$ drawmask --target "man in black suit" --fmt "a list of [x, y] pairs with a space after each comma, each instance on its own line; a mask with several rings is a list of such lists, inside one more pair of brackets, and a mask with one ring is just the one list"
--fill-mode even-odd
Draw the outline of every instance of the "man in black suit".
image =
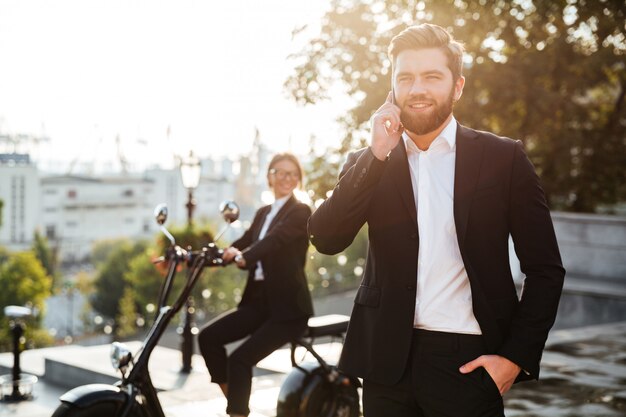
[[[460, 99], [464, 84], [462, 73], [463, 48], [443, 27], [423, 24], [407, 28], [393, 39], [388, 50], [392, 64], [392, 89], [385, 103], [371, 116], [371, 146], [350, 154], [331, 197], [322, 204], [308, 221], [311, 241], [321, 253], [334, 254], [346, 249], [362, 225], [368, 223], [369, 249], [364, 277], [357, 294], [339, 367], [347, 373], [364, 379], [364, 417], [439, 416], [504, 416], [502, 396], [516, 381], [539, 378], [539, 363], [549, 330], [554, 323], [565, 272], [562, 265], [548, 207], [538, 178], [520, 142], [458, 125], [452, 114], [453, 104]], [[518, 298], [509, 265], [508, 238], [512, 237], [525, 279], [523, 290]]]

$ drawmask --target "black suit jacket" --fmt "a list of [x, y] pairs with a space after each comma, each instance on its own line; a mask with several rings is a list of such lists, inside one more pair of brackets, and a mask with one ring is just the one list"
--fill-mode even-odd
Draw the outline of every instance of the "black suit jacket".
[[241, 250], [248, 270], [248, 281], [241, 300], [240, 305], [246, 305], [252, 298], [249, 283], [253, 280], [258, 260], [262, 265], [264, 276], [264, 288], [271, 314], [271, 321], [284, 321], [313, 316], [313, 310], [311, 298], [304, 270], [308, 246], [307, 227], [307, 220], [312, 212], [308, 205], [299, 202], [292, 196], [275, 216], [270, 225], [263, 239], [258, 240], [261, 229], [271, 206], [264, 206], [257, 211], [250, 227], [241, 238], [231, 244]]
[[[507, 357], [529, 373], [520, 372], [518, 379], [538, 378], [540, 360], [548, 332], [554, 322], [564, 277], [564, 273], [549, 211], [537, 176], [520, 142], [457, 125], [454, 189], [454, 216], [460, 251], [470, 281], [474, 314], [479, 324], [489, 352]], [[369, 248], [364, 277], [357, 294], [339, 366], [347, 373], [389, 385], [396, 383], [404, 372], [411, 342], [416, 294], [417, 260], [419, 247], [417, 218], [405, 146], [402, 140], [385, 161], [377, 160], [369, 148], [350, 154], [332, 196], [319, 207], [309, 220], [309, 231], [312, 242], [321, 253], [334, 254], [346, 248], [364, 223], [368, 222]], [[518, 299], [509, 264], [508, 248], [510, 234], [525, 277], [523, 292]]]

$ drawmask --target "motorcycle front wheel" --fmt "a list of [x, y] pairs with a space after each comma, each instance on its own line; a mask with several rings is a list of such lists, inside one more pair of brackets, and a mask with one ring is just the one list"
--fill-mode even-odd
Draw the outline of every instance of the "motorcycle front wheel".
[[[122, 410], [119, 403], [107, 402], [97, 402], [86, 407], [79, 407], [74, 404], [62, 402], [57, 408], [51, 417], [114, 417], [120, 414]], [[144, 410], [138, 407], [134, 407], [128, 415], [128, 417], [148, 417]]]

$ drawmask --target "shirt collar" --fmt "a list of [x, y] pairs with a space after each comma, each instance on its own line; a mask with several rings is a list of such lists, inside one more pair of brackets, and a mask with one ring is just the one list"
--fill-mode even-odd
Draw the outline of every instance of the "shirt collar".
[[271, 206], [271, 211], [274, 212], [278, 212], [285, 204], [289, 199], [291, 197], [291, 193], [290, 195], [285, 196], [278, 199], [273, 202]]
[[[432, 149], [433, 145], [444, 142], [448, 144], [449, 149], [452, 150], [455, 148], [456, 140], [457, 122], [453, 115], [451, 119], [446, 126], [432, 143], [430, 149]], [[414, 142], [413, 142], [405, 131], [402, 135], [407, 152], [414, 152], [418, 153], [425, 151], [420, 150]]]

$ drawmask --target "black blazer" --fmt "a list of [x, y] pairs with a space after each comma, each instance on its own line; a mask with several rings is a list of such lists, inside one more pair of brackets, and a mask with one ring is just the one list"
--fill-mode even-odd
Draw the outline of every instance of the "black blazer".
[[232, 245], [242, 251], [248, 271], [248, 280], [239, 306], [248, 304], [252, 297], [248, 284], [253, 280], [258, 260], [262, 264], [265, 281], [264, 288], [271, 314], [270, 319], [274, 321], [284, 321], [313, 316], [313, 310], [311, 298], [304, 270], [308, 246], [307, 229], [307, 220], [312, 212], [308, 205], [299, 202], [292, 196], [275, 216], [270, 225], [263, 239], [257, 240], [265, 219], [272, 206], [264, 206], [257, 211], [250, 227], [241, 238], [235, 241]]
[[[460, 250], [471, 286], [474, 313], [489, 351], [512, 360], [531, 375], [521, 372], [517, 380], [538, 378], [540, 360], [548, 332], [554, 322], [563, 283], [564, 273], [550, 215], [539, 180], [519, 141], [473, 130], [459, 125], [457, 130], [454, 190], [454, 216]], [[401, 140], [385, 162], [378, 160], [368, 148], [349, 155], [332, 196], [319, 207], [309, 220], [309, 231], [312, 242], [321, 253], [333, 254], [345, 249], [365, 222], [369, 225], [369, 249], [364, 277], [358, 290], [339, 366], [347, 373], [389, 385], [396, 383], [404, 372], [411, 342], [415, 304], [418, 248], [417, 218], [405, 145]], [[508, 235], [512, 236], [525, 278], [523, 293], [519, 301], [511, 274], [508, 253]]]

